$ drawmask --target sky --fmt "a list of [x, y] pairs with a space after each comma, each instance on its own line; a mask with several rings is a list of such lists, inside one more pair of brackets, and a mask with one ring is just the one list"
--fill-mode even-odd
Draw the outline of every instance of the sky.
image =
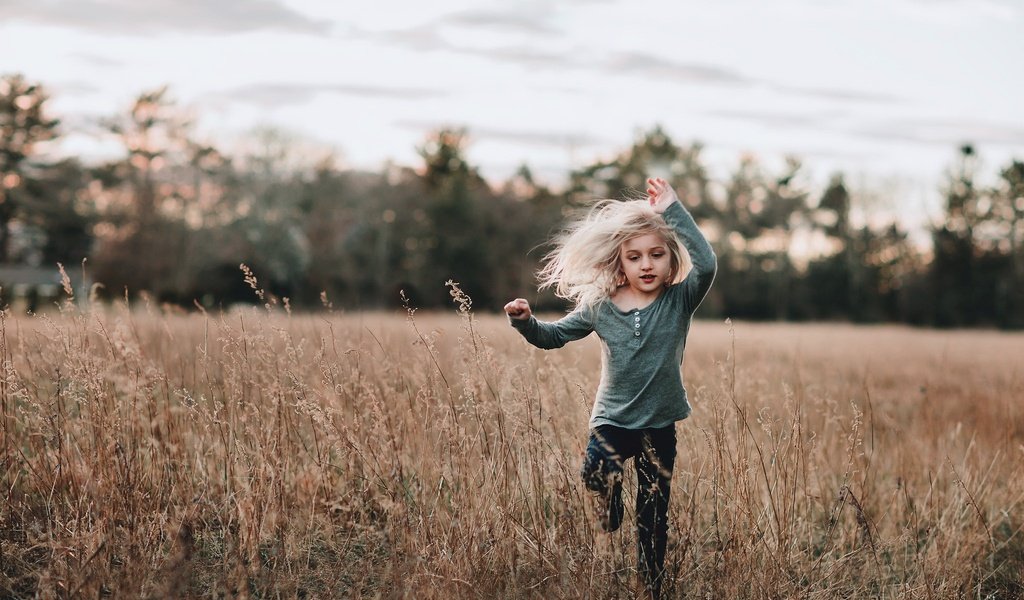
[[558, 188], [570, 170], [620, 153], [642, 132], [660, 124], [681, 146], [699, 140], [713, 178], [724, 180], [743, 156], [754, 155], [770, 172], [780, 170], [786, 154], [802, 158], [810, 185], [822, 186], [833, 172], [843, 172], [853, 188], [893, 190], [903, 205], [892, 210], [923, 218], [938, 208], [938, 186], [962, 143], [973, 143], [981, 155], [983, 176], [991, 178], [1013, 158], [1024, 159], [1024, 0], [675, 0], [473, 0], [372, 0], [0, 0], [0, 74], [21, 73], [51, 91], [51, 112], [63, 120], [65, 136], [54, 152], [100, 158], [117, 150], [97, 127], [101, 119], [125, 112], [139, 93], [168, 85], [172, 96], [195, 117], [197, 135], [224, 148], [264, 126], [284, 130], [311, 148], [336, 151], [341, 166], [378, 170], [386, 161], [417, 166], [416, 147], [438, 126], [466, 127], [469, 134], [468, 158], [492, 181], [501, 181], [525, 163], [542, 180]]

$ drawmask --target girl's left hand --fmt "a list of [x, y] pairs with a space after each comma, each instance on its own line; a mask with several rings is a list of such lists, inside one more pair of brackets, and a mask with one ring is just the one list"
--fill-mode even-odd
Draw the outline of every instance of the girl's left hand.
[[647, 191], [648, 199], [653, 210], [657, 213], [662, 213], [673, 203], [679, 201], [678, 197], [672, 187], [663, 178], [647, 178], [648, 187]]

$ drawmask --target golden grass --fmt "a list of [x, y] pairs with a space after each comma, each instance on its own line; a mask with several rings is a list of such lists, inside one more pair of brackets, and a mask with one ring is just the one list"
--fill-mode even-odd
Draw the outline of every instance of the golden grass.
[[[593, 338], [550, 352], [533, 349], [497, 316], [364, 314], [291, 316], [255, 309], [214, 316], [66, 310], [49, 316], [2, 319], [0, 596], [83, 597], [626, 598], [635, 595], [635, 534], [629, 525], [612, 535], [599, 532], [591, 501], [577, 476], [600, 361]], [[697, 322], [690, 335], [684, 372], [695, 414], [681, 424], [671, 510], [668, 596], [695, 598], [1006, 598], [1024, 595], [1024, 408], [1024, 335], [989, 332], [940, 332], [888, 327]]]

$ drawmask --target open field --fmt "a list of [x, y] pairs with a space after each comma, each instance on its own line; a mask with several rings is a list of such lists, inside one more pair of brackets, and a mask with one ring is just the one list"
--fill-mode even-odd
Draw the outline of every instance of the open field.
[[[210, 316], [117, 310], [92, 314], [69, 309], [60, 315], [3, 318], [0, 456], [0, 597], [141, 597], [630, 598], [635, 591], [635, 537], [628, 494], [626, 527], [603, 535], [577, 475], [599, 363], [597, 340], [589, 338], [556, 351], [534, 350], [497, 316], [373, 314], [289, 315], [257, 309]], [[669, 596], [693, 598], [1013, 598], [1024, 593], [1024, 335], [981, 331], [938, 332], [888, 326], [699, 323], [692, 326], [684, 371], [694, 415], [680, 424], [669, 541]]]

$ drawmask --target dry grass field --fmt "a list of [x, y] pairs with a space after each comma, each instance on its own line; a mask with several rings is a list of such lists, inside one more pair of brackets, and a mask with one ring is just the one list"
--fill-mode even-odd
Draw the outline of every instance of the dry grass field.
[[[261, 308], [214, 315], [166, 313], [142, 306], [91, 312], [70, 308], [43, 317], [3, 317], [0, 341], [2, 424], [0, 458], [0, 597], [501, 598], [634, 598], [635, 538], [628, 494], [626, 526], [612, 535], [599, 531], [592, 501], [577, 477], [599, 365], [598, 344], [591, 338], [547, 353], [530, 347], [499, 316], [452, 313], [291, 315]], [[670, 517], [668, 596], [689, 598], [1016, 598], [1024, 595], [1024, 335], [981, 331], [931, 331], [889, 326], [758, 324], [697, 321], [691, 331], [684, 372], [695, 413], [681, 423]]]

